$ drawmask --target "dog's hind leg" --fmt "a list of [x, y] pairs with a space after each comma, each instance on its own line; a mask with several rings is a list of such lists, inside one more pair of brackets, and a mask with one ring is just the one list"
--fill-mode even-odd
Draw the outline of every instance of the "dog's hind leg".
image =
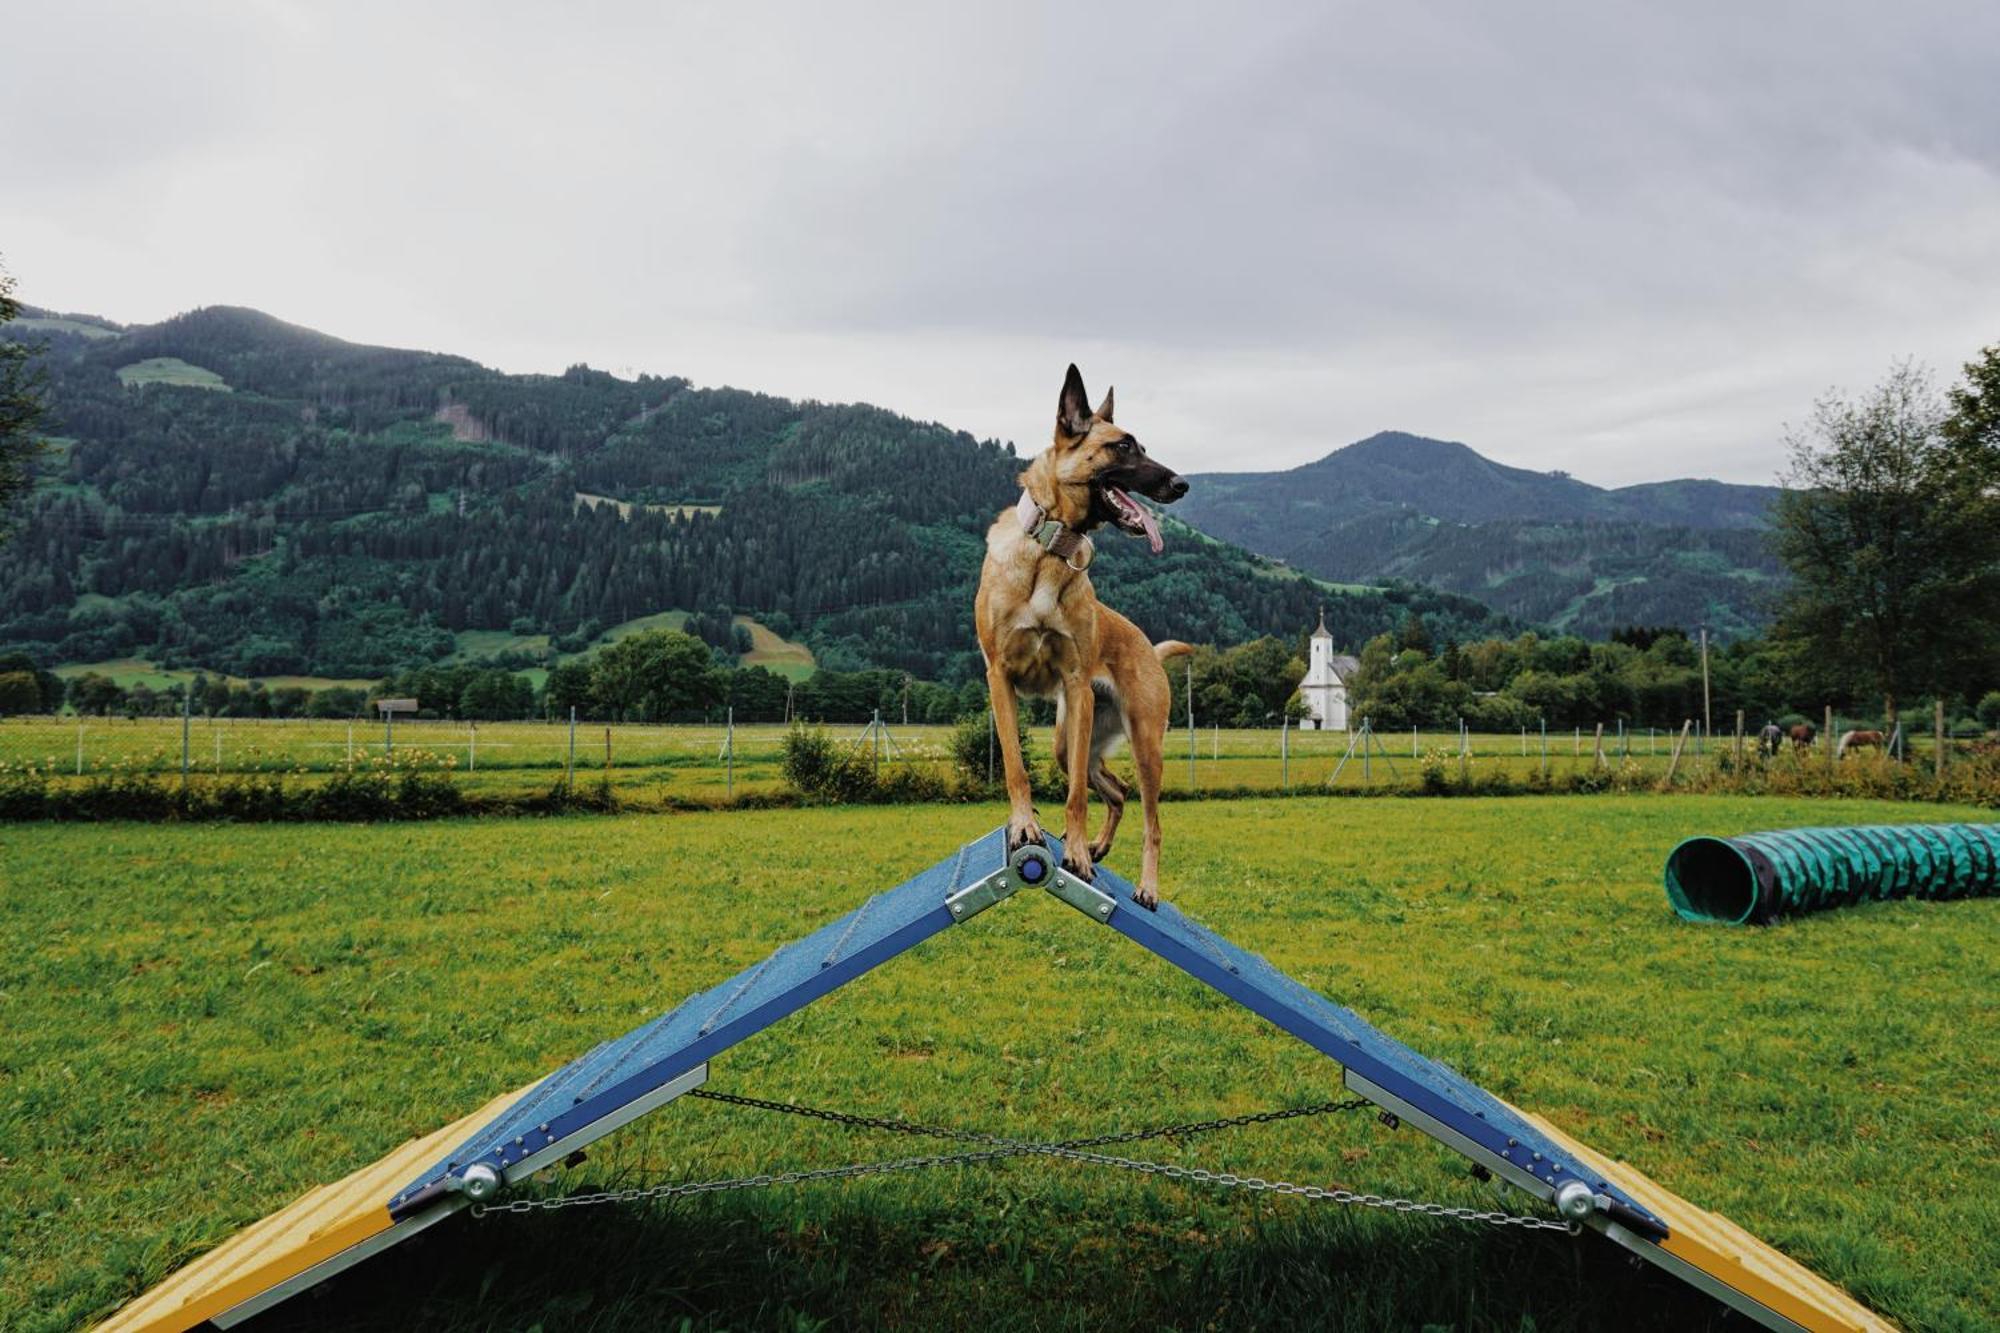
[[1109, 856], [1128, 793], [1127, 785], [1113, 773], [1099, 760], [1094, 760], [1089, 783], [1104, 802], [1106, 811], [1102, 826], [1092, 845], [1093, 861], [1101, 861]]

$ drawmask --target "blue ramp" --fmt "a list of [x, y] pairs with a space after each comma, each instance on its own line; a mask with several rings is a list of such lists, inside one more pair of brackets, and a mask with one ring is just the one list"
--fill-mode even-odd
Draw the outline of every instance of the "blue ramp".
[[[1130, 883], [1105, 868], [1087, 885], [1059, 869], [1060, 845], [1008, 852], [998, 830], [713, 988], [694, 994], [644, 1025], [598, 1046], [553, 1074], [334, 1186], [309, 1195], [182, 1269], [105, 1326], [172, 1333], [208, 1319], [227, 1328], [476, 1202], [490, 1199], [542, 1168], [700, 1085], [714, 1056], [897, 955], [1024, 890], [1044, 890], [1341, 1063], [1348, 1088], [1631, 1251], [1776, 1328], [1875, 1328], [1880, 1322], [1839, 1292], [1722, 1219], [1702, 1211], [1494, 1096], [1442, 1062], [1428, 1059], [1166, 903], [1153, 912], [1137, 906]], [[384, 1198], [389, 1179], [405, 1182]]]

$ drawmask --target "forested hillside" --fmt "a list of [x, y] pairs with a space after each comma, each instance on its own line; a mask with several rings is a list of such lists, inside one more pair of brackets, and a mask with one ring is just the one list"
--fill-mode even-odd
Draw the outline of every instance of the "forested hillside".
[[[747, 613], [810, 644], [822, 666], [888, 666], [950, 683], [977, 671], [969, 613], [985, 526], [1016, 497], [1014, 448], [863, 405], [803, 403], [649, 375], [630, 382], [579, 365], [559, 376], [505, 376], [457, 356], [354, 345], [244, 309], [216, 307], [138, 329], [43, 312], [4, 334], [44, 342], [55, 444], [15, 539], [0, 548], [0, 644], [48, 664], [139, 657], [248, 675], [378, 676], [454, 655], [467, 629], [553, 635], [556, 648], [579, 649], [607, 627], [665, 610]], [[1156, 636], [1225, 643], [1308, 627], [1322, 601], [1336, 636], [1355, 645], [1420, 610], [1435, 633], [1460, 636], [1503, 628], [1478, 601], [1407, 587], [1342, 595], [1307, 577], [1171, 523], [1163, 557], [1109, 534], [1092, 573], [1100, 593]]]
[[1607, 490], [1559, 473], [1540, 473], [1496, 464], [1465, 445], [1386, 431], [1285, 473], [1206, 474], [1195, 478], [1184, 516], [1212, 533], [1326, 578], [1367, 582], [1403, 578], [1473, 596], [1521, 620], [1600, 638], [1621, 624], [1706, 624], [1726, 638], [1756, 630], [1767, 621], [1779, 573], [1763, 528], [1776, 488], [1681, 479]]

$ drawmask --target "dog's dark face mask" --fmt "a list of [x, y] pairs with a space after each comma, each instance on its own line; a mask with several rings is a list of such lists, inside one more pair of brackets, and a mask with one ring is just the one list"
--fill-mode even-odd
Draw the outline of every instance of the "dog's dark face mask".
[[1057, 448], [1063, 452], [1057, 468], [1065, 481], [1087, 480], [1090, 498], [1085, 530], [1108, 524], [1128, 534], [1145, 538], [1156, 555], [1163, 549], [1163, 539], [1153, 513], [1133, 498], [1134, 493], [1158, 504], [1170, 504], [1187, 494], [1188, 484], [1179, 474], [1151, 458], [1136, 437], [1113, 422], [1114, 395], [1109, 390], [1098, 410], [1090, 413], [1079, 374], [1072, 366], [1059, 405]]

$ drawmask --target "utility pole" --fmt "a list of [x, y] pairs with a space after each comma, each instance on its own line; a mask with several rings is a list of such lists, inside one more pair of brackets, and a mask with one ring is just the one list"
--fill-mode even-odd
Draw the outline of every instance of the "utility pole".
[[1710, 680], [1708, 650], [1708, 631], [1704, 624], [1699, 628], [1701, 653], [1704, 706], [1703, 729], [1704, 736], [1712, 733], [1712, 714], [1710, 692]]

